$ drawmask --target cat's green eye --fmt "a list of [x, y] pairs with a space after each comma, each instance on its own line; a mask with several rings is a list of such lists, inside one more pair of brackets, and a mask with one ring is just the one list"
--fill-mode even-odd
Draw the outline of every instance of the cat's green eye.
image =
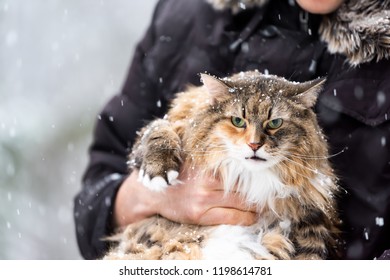
[[237, 127], [240, 128], [244, 128], [246, 127], [246, 123], [244, 119], [237, 117], [232, 117], [231, 120], [232, 124]]
[[279, 118], [271, 120], [267, 124], [267, 128], [270, 129], [276, 129], [280, 128], [283, 123], [283, 119]]

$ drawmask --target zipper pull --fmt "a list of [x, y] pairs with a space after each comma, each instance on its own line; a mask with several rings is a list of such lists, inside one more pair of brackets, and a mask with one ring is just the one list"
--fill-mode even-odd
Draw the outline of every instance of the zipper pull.
[[300, 11], [299, 15], [299, 19], [301, 27], [301, 29], [305, 31], [306, 32], [310, 31], [309, 30], [308, 25], [309, 19], [309, 15], [307, 11]]

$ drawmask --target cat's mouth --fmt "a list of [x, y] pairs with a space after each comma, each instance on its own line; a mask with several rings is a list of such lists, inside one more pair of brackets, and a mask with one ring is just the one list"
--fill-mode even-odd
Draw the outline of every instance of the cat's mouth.
[[251, 156], [253, 157], [248, 157], [244, 158], [247, 159], [257, 161], [268, 161], [265, 159], [257, 156]]

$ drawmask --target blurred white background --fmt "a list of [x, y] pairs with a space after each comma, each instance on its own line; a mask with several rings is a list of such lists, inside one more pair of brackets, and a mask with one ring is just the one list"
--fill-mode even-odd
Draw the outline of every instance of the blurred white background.
[[87, 150], [91, 140], [93, 126], [97, 115], [109, 98], [120, 91], [136, 44], [141, 38], [150, 20], [157, 0], [0, 0], [0, 249], [0, 259], [81, 259], [75, 237], [73, 218], [73, 197], [81, 187], [81, 177], [87, 163]]

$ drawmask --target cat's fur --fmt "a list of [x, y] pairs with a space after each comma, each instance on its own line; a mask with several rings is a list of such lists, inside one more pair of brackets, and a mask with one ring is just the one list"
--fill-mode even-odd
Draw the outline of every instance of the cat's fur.
[[[202, 226], [179, 224], [158, 216], [130, 225], [117, 237], [119, 244], [108, 252], [104, 259], [303, 259], [318, 259], [335, 258], [337, 250], [337, 212], [335, 208], [336, 180], [328, 161], [328, 151], [326, 141], [317, 123], [316, 117], [312, 109], [323, 84], [323, 78], [301, 84], [274, 76], [261, 74], [256, 71], [240, 73], [228, 78], [220, 79], [202, 74], [203, 86], [190, 88], [178, 95], [165, 118], [153, 121], [142, 130], [130, 156], [130, 167], [140, 169], [140, 179], [145, 186], [157, 191], [161, 191], [173, 184], [181, 185], [177, 179], [180, 166], [184, 163], [202, 168], [200, 173], [214, 176], [221, 179], [227, 192], [236, 188], [248, 203], [256, 203], [259, 214], [258, 222], [252, 226]], [[237, 118], [234, 126], [232, 116]]]

